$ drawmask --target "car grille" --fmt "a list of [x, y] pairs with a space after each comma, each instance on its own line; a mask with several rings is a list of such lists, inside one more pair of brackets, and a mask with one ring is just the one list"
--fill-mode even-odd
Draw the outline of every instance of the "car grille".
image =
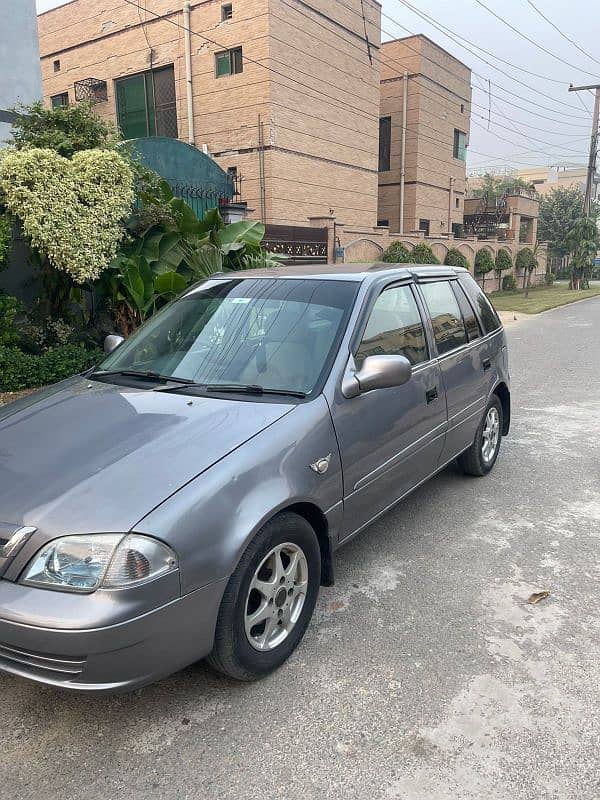
[[70, 658], [53, 655], [44, 655], [30, 651], [6, 645], [0, 642], [0, 668], [26, 676], [36, 677], [65, 682], [72, 680], [81, 674], [85, 665], [86, 657]]

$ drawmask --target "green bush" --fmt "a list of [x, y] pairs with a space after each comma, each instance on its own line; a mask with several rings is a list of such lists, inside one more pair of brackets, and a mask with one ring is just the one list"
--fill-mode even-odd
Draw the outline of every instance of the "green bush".
[[382, 257], [382, 261], [388, 263], [409, 263], [411, 260], [411, 254], [407, 247], [399, 241], [393, 241], [384, 252]]
[[436, 265], [441, 263], [434, 255], [430, 247], [424, 243], [420, 243], [414, 247], [410, 254], [410, 262], [418, 264], [423, 264]]
[[498, 272], [502, 272], [511, 269], [513, 265], [511, 256], [507, 250], [500, 249], [496, 255], [495, 264], [495, 270]]
[[489, 250], [485, 248], [483, 248], [476, 253], [474, 266], [476, 275], [484, 275], [493, 270], [495, 266], [492, 256]]
[[552, 286], [556, 277], [554, 272], [550, 271], [545, 274], [545, 284], [548, 286]]
[[11, 392], [55, 383], [77, 373], [85, 370], [101, 359], [102, 355], [100, 349], [88, 350], [81, 345], [67, 344], [55, 348], [39, 355], [27, 354], [14, 347], [0, 346], [0, 391]]
[[444, 260], [444, 264], [450, 266], [468, 268], [468, 261], [464, 254], [457, 248], [449, 248], [449, 249]]
[[535, 258], [533, 253], [531, 249], [526, 247], [520, 250], [517, 254], [515, 260], [515, 265], [520, 271], [528, 269], [531, 270], [535, 267]]
[[9, 217], [4, 214], [0, 214], [0, 270], [4, 269], [7, 266], [12, 244], [12, 224]]
[[502, 291], [511, 291], [516, 289], [516, 280], [512, 274], [509, 274], [502, 277]]
[[7, 346], [16, 343], [18, 339], [18, 334], [14, 326], [14, 321], [19, 308], [19, 301], [14, 297], [0, 293], [0, 346]]

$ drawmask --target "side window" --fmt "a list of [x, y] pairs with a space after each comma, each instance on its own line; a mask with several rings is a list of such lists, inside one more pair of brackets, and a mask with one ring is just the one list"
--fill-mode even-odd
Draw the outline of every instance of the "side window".
[[356, 365], [359, 369], [365, 358], [372, 355], [403, 355], [414, 365], [427, 361], [428, 355], [425, 332], [420, 313], [410, 286], [404, 285], [385, 289], [378, 298], [372, 310], [357, 352], [355, 356]]
[[472, 277], [465, 274], [460, 280], [460, 284], [477, 311], [482, 322], [485, 334], [491, 333], [501, 327], [501, 323], [496, 312], [488, 299]]
[[421, 284], [421, 288], [431, 316], [438, 354], [442, 355], [467, 343], [467, 334], [463, 318], [456, 298], [449, 280]]
[[481, 330], [475, 313], [463, 289], [457, 281], [452, 281], [451, 285], [454, 290], [463, 318], [469, 342], [481, 337]]

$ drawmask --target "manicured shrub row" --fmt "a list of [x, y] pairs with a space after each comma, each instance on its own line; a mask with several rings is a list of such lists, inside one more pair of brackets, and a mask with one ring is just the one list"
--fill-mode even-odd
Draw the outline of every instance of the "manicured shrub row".
[[90, 350], [79, 344], [65, 344], [38, 355], [27, 354], [14, 347], [0, 346], [0, 391], [11, 392], [54, 383], [77, 373], [84, 371], [102, 358], [102, 352], [98, 349]]

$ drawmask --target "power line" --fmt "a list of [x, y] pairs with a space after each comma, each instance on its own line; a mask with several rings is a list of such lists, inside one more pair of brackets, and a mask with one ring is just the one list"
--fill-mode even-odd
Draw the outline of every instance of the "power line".
[[[413, 6], [406, 0], [397, 0], [403, 5], [417, 15], [421, 17], [445, 36], [453, 41], [460, 47], [469, 52], [481, 61], [485, 63], [493, 69], [509, 78], [510, 80], [523, 86], [533, 92], [551, 100], [553, 102], [564, 106], [573, 112], [573, 106], [565, 102], [555, 98], [511, 75], [504, 70], [492, 64], [484, 59], [469, 47], [463, 44], [457, 39], [458, 35], [449, 28], [442, 26], [435, 20], [431, 17]], [[555, 109], [549, 108], [533, 101], [529, 100], [530, 103], [546, 110], [549, 110], [555, 113], [560, 113]], [[523, 99], [521, 95], [506, 89], [500, 85], [494, 84], [497, 88], [501, 88], [508, 93]], [[489, 79], [472, 69], [473, 74], [481, 78], [487, 82]], [[408, 29], [398, 23], [395, 23], [401, 28], [411, 33]], [[448, 34], [446, 31], [452, 31]]]
[[532, 44], [540, 50], [545, 53], [571, 68], [592, 76], [592, 77], [596, 78], [599, 76], [572, 64], [539, 44], [515, 27], [509, 22], [499, 15], [480, 0], [473, 0], [479, 5], [485, 9], [489, 13], [522, 38]]
[[578, 45], [574, 40], [569, 37], [554, 23], [530, 0], [527, 0], [528, 3], [536, 12], [540, 16], [566, 40], [589, 59], [600, 65], [600, 61], [596, 59], [587, 51]]

